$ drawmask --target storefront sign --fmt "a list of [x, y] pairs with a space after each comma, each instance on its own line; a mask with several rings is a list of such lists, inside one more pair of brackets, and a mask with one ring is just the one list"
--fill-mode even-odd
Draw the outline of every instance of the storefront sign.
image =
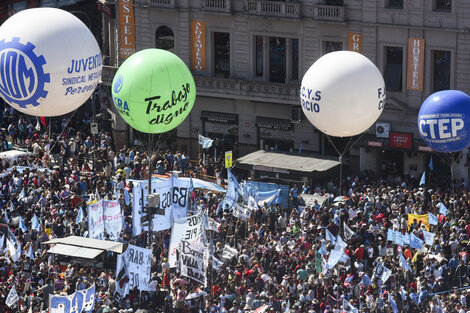
[[119, 11], [120, 33], [120, 57], [124, 59], [135, 53], [135, 25], [134, 21], [133, 0], [119, 0]]
[[408, 59], [407, 82], [407, 90], [423, 91], [424, 60], [424, 52], [425, 40], [416, 38], [409, 38], [408, 45]]
[[434, 150], [431, 147], [427, 146], [418, 146], [418, 151], [428, 152], [432, 152]]
[[360, 53], [362, 53], [362, 35], [363, 34], [359, 33], [348, 32], [348, 50]]
[[368, 144], [366, 145], [373, 147], [383, 147], [383, 142], [377, 141], [368, 141]]
[[201, 21], [192, 21], [191, 24], [191, 65], [193, 70], [200, 71], [206, 71], [206, 34], [205, 22]]
[[412, 149], [413, 143], [413, 134], [411, 133], [391, 132], [390, 133], [390, 140], [389, 144], [391, 148]]

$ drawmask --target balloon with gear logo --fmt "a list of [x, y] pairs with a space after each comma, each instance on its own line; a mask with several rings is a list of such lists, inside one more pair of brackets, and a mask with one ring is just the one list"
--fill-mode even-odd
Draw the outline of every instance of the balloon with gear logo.
[[50, 117], [64, 115], [78, 108], [90, 98], [101, 79], [102, 65], [102, 54], [94, 36], [84, 23], [74, 15], [64, 10], [53, 8], [35, 8], [21, 11], [12, 16], [1, 25], [0, 30], [0, 96], [10, 105], [17, 110], [29, 115]]
[[196, 96], [196, 91], [194, 79], [186, 64], [177, 56], [169, 51], [158, 49], [146, 49], [137, 52], [131, 56], [120, 66], [113, 79], [112, 90], [113, 101], [116, 109], [124, 120], [132, 127], [139, 131], [146, 133], [163, 133], [175, 128], [188, 116], [194, 104]]
[[301, 106], [308, 120], [320, 131], [330, 136], [343, 137], [355, 136], [364, 132], [378, 119], [383, 110], [386, 96], [385, 85], [382, 75], [375, 65], [366, 57], [359, 53], [348, 51], [336, 51], [324, 55], [313, 64], [305, 74], [302, 80], [300, 93], [301, 97]]
[[466, 93], [456, 90], [443, 90], [432, 94], [425, 100], [421, 106], [418, 116], [418, 129], [421, 136], [426, 143], [434, 150], [440, 152], [459, 152], [466, 148], [470, 145], [470, 134], [469, 130], [470, 124], [470, 98]]

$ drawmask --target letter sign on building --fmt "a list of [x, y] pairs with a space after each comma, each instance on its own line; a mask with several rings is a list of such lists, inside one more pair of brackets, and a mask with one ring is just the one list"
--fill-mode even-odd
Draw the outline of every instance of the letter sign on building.
[[119, 12], [120, 34], [120, 58], [125, 59], [135, 53], [135, 25], [134, 21], [133, 0], [119, 0]]
[[206, 32], [205, 22], [201, 21], [191, 21], [191, 66], [192, 70], [199, 71], [206, 71], [206, 36], [205, 32]]
[[423, 85], [424, 63], [425, 40], [417, 38], [409, 38], [408, 45], [408, 58], [407, 81], [407, 90], [419, 91], [423, 91]]
[[363, 34], [359, 33], [348, 32], [348, 50], [360, 53], [362, 53], [362, 35]]

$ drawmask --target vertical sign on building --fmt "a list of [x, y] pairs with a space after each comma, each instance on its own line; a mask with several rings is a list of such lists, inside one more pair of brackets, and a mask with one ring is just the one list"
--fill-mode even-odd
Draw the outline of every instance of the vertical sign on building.
[[417, 38], [409, 38], [408, 45], [408, 58], [407, 81], [407, 90], [419, 91], [423, 91], [424, 62], [424, 56], [425, 40]]
[[134, 21], [133, 0], [119, 0], [119, 12], [120, 34], [120, 57], [124, 59], [135, 53], [135, 25]]
[[206, 35], [205, 22], [201, 21], [192, 21], [191, 24], [191, 66], [193, 70], [200, 71], [206, 71]]
[[348, 32], [348, 50], [360, 53], [362, 53], [362, 35], [363, 34], [359, 33]]

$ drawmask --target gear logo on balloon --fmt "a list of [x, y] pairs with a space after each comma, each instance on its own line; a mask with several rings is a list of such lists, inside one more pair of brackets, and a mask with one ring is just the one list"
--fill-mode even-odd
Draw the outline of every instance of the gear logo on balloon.
[[38, 56], [34, 53], [35, 45], [29, 42], [25, 45], [21, 43], [19, 37], [13, 37], [11, 41], [0, 40], [0, 94], [9, 104], [16, 104], [22, 108], [26, 108], [29, 104], [35, 107], [40, 104], [38, 100], [46, 97], [48, 93], [45, 89], [45, 84], [50, 82], [50, 75], [44, 72], [43, 66], [47, 63], [42, 55]]
[[113, 88], [114, 93], [119, 93], [121, 91], [123, 84], [123, 79], [122, 75], [118, 75], [114, 83]]

